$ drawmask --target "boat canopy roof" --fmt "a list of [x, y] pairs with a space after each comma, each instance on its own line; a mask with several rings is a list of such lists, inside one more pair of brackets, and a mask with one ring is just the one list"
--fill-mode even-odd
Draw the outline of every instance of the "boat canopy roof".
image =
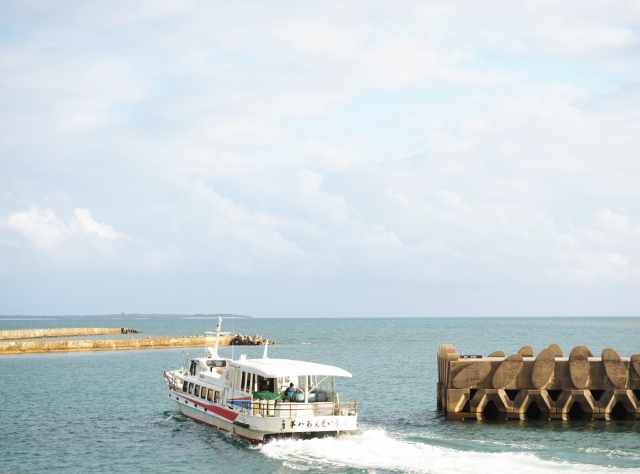
[[333, 366], [309, 362], [286, 359], [275, 359], [264, 358], [260, 359], [255, 359], [235, 360], [231, 364], [238, 366], [242, 369], [265, 377], [277, 377], [307, 375], [318, 375], [331, 376], [352, 377], [352, 374], [340, 368]]

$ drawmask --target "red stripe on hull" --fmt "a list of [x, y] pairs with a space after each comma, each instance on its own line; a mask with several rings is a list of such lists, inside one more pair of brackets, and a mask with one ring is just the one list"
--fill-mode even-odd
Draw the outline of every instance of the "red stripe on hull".
[[219, 406], [202, 403], [201, 401], [190, 398], [183, 395], [179, 395], [183, 398], [190, 401], [195, 405], [205, 408], [215, 414], [232, 422], [236, 420], [239, 415], [231, 410], [228, 410]]
[[250, 438], [239, 434], [235, 432], [228, 430], [216, 425], [206, 422], [183, 413], [187, 417], [196, 422], [209, 426], [213, 427], [225, 432], [230, 433], [249, 442], [254, 445], [263, 444], [264, 442], [263, 440], [259, 440]]

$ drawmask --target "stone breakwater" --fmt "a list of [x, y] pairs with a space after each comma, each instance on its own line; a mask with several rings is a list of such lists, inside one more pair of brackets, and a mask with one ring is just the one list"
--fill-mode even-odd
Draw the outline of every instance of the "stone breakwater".
[[[155, 338], [148, 338], [79, 340], [47, 341], [20, 341], [0, 342], [0, 355], [36, 353], [72, 352], [83, 351], [151, 349], [158, 349], [213, 346], [215, 342], [215, 337], [205, 336], [187, 336], [176, 338], [165, 337]], [[259, 340], [267, 341], [259, 336], [248, 339], [244, 336], [237, 339], [239, 335], [220, 335], [219, 346], [240, 345], [260, 345]], [[242, 343], [249, 339], [254, 342]], [[274, 344], [274, 341], [269, 341], [269, 344]]]
[[572, 349], [568, 357], [564, 357], [561, 349], [556, 343], [542, 350], [535, 357], [532, 346], [524, 346], [518, 353], [507, 356], [501, 351], [496, 351], [485, 357], [481, 356], [458, 355], [454, 346], [447, 344], [440, 346], [437, 355], [438, 370], [437, 405], [449, 419], [476, 420], [492, 419], [545, 420], [609, 420], [640, 419], [640, 353], [627, 358], [621, 357], [611, 348], [604, 349], [600, 357], [594, 357], [590, 350], [584, 346], [577, 346]]
[[0, 331], [0, 340], [10, 340], [33, 339], [44, 338], [69, 337], [103, 335], [124, 334], [136, 334], [141, 332], [134, 329], [126, 328], [43, 328], [39, 329], [5, 330]]
[[275, 344], [275, 341], [269, 340], [256, 334], [256, 335], [252, 337], [247, 335], [238, 334], [234, 335], [231, 341], [231, 345], [265, 345], [267, 344], [271, 345]]

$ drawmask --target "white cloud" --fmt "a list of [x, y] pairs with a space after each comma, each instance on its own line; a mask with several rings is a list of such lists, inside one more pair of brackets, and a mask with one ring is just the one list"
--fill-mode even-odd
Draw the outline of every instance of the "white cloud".
[[438, 195], [447, 206], [453, 209], [461, 211], [467, 210], [468, 206], [464, 202], [460, 195], [450, 191], [446, 190], [438, 191]]
[[24, 237], [35, 245], [44, 248], [53, 247], [61, 243], [67, 238], [70, 233], [68, 226], [63, 222], [49, 209], [39, 209], [32, 207], [28, 211], [12, 213], [3, 222], [6, 227], [21, 233]]
[[90, 234], [96, 234], [99, 238], [111, 241], [118, 239], [122, 234], [114, 230], [111, 226], [96, 222], [91, 216], [90, 209], [84, 208], [75, 210], [75, 218], [61, 219], [50, 209], [33, 206], [27, 211], [15, 212], [11, 213], [5, 218], [0, 221], [0, 225], [19, 233], [29, 242], [42, 249], [48, 249], [60, 246], [75, 236]]
[[321, 142], [317, 140], [311, 139], [307, 142], [306, 148], [307, 152], [312, 155], [318, 157], [320, 161], [324, 164], [327, 169], [334, 170], [344, 170], [353, 167], [363, 160], [341, 147]]
[[629, 228], [629, 218], [623, 215], [617, 214], [606, 208], [604, 208], [597, 211], [594, 217], [594, 221], [598, 224], [602, 226], [606, 229], [616, 232], [625, 230]]
[[409, 207], [415, 204], [414, 200], [398, 191], [396, 191], [393, 187], [383, 191], [384, 195], [391, 200], [397, 202], [405, 207]]
[[123, 235], [114, 230], [111, 226], [96, 222], [92, 217], [89, 209], [85, 208], [75, 210], [75, 215], [82, 231], [87, 234], [94, 233], [98, 235], [101, 238], [108, 240], [115, 240]]
[[635, 40], [633, 32], [627, 28], [611, 28], [595, 26], [590, 27], [584, 26], [569, 28], [558, 28], [557, 25], [549, 29], [545, 36], [547, 40], [571, 50], [578, 50], [590, 48], [605, 47], [607, 48], [631, 45]]

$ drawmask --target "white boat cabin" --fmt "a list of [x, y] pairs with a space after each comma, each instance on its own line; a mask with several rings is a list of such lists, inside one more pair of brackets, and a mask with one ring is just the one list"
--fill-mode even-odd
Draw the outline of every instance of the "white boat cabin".
[[[326, 415], [333, 411], [333, 403], [340, 403], [336, 387], [336, 377], [352, 377], [350, 373], [337, 367], [322, 364], [286, 359], [247, 359], [243, 354], [239, 360], [204, 358], [204, 357], [192, 359], [189, 369], [189, 376], [183, 380], [182, 392], [216, 403], [226, 404], [230, 408], [251, 409], [256, 401], [271, 401], [279, 403], [267, 403], [266, 406], [279, 405], [279, 410], [293, 411], [299, 416], [306, 412], [313, 412], [313, 407], [298, 407], [294, 404], [329, 403], [319, 411]], [[259, 403], [256, 410], [261, 409]]]

